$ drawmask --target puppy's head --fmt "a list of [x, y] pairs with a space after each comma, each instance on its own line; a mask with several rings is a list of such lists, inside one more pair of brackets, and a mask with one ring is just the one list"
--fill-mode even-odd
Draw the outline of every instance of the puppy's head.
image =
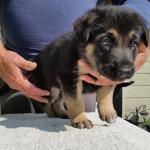
[[122, 80], [130, 78], [133, 76], [135, 69], [134, 62], [136, 56], [138, 52], [139, 45], [142, 41], [148, 48], [148, 32], [144, 24], [142, 19], [134, 12], [120, 7], [110, 6], [105, 7], [99, 7], [88, 12], [74, 23], [74, 29], [76, 34], [81, 42], [85, 44], [85, 48], [82, 54], [85, 60], [96, 70], [106, 77], [113, 80]]

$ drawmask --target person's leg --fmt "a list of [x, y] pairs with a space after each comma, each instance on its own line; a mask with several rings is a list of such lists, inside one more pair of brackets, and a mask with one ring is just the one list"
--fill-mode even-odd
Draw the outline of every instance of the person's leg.
[[25, 113], [30, 113], [31, 111], [31, 106], [30, 102], [27, 97], [22, 94], [21, 93], [11, 89], [1, 80], [0, 83], [0, 100], [1, 110], [1, 114], [8, 114]]
[[13, 92], [15, 93], [11, 93], [4, 98], [6, 99], [3, 99], [1, 110], [2, 114], [11, 114], [26, 113], [30, 113], [31, 111], [31, 107], [30, 102], [27, 97], [22, 94], [19, 92]]
[[85, 112], [95, 112], [96, 108], [96, 93], [92, 93], [94, 94], [84, 94], [83, 96], [85, 107]]

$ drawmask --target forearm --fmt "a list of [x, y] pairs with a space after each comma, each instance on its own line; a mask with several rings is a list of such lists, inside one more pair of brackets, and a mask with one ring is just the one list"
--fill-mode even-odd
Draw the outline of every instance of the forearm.
[[6, 51], [3, 45], [3, 43], [1, 39], [0, 40], [0, 56], [2, 56]]
[[[135, 63], [136, 69], [137, 70], [141, 68], [147, 59], [149, 55], [150, 47], [150, 46], [147, 47], [147, 49], [143, 43], [141, 43], [139, 49], [138, 55], [137, 55]], [[150, 34], [149, 32], [149, 36], [150, 38]], [[150, 44], [150, 41], [149, 42]]]
[[135, 64], [136, 68], [136, 71], [140, 69], [143, 65], [147, 59], [149, 55], [149, 47], [147, 48], [146, 49], [144, 53], [139, 53], [136, 58]]
[[3, 44], [1, 38], [0, 41], [0, 49], [3, 48]]
[[2, 37], [1, 32], [1, 25], [0, 27], [0, 51], [4, 49]]

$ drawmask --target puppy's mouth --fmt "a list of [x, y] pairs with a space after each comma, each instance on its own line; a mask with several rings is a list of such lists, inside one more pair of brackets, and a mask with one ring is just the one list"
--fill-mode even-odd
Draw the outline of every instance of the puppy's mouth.
[[109, 79], [115, 81], [120, 81], [124, 80], [129, 79], [134, 75], [135, 70], [133, 66], [126, 66], [117, 68], [113, 66], [110, 64], [111, 65], [106, 65], [99, 68], [99, 70], [100, 74]]

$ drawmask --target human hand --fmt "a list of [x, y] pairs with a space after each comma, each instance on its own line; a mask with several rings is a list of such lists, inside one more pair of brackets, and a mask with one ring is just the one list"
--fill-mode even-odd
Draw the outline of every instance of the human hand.
[[[79, 60], [78, 63], [81, 68], [82, 68], [88, 73], [97, 78], [97, 80], [95, 80], [89, 76], [88, 75], [84, 75], [84, 74], [80, 76], [80, 80], [81, 79], [89, 83], [97, 85], [114, 85], [123, 83], [125, 81], [113, 81], [101, 75], [97, 72], [93, 70], [92, 69], [89, 65], [84, 62], [84, 60]], [[135, 64], [135, 71], [137, 71], [145, 62], [148, 56], [149, 52], [149, 47], [150, 49], [149, 45], [146, 49], [146, 45], [145, 47], [144, 43], [141, 42], [139, 47], [139, 51], [136, 57]]]
[[149, 53], [149, 45], [146, 49], [146, 47], [142, 41], [139, 46], [139, 50], [137, 56], [136, 55], [135, 65], [135, 69], [136, 71], [142, 67], [148, 57]]
[[101, 75], [97, 72], [93, 70], [92, 69], [89, 65], [85, 63], [83, 59], [81, 59], [78, 61], [78, 65], [82, 68], [88, 73], [97, 78], [97, 80], [95, 80], [89, 76], [84, 74], [82, 75], [80, 75], [80, 79], [82, 79], [82, 80], [92, 84], [105, 86], [108, 85], [114, 85], [119, 84], [124, 82], [122, 81], [113, 81]]
[[47, 103], [48, 101], [47, 99], [42, 96], [48, 96], [50, 93], [48, 91], [39, 89], [29, 82], [27, 78], [23, 75], [21, 69], [23, 69], [29, 71], [34, 70], [36, 67], [37, 66], [36, 63], [28, 61], [23, 58], [16, 53], [8, 50], [6, 50], [2, 47], [0, 47], [0, 77], [11, 87], [9, 88], [15, 89], [20, 91], [28, 97], [29, 97], [40, 102]]

